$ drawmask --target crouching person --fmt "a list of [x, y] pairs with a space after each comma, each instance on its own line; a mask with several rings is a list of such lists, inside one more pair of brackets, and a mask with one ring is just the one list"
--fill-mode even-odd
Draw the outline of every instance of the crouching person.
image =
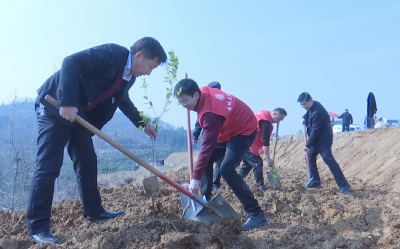
[[[183, 79], [177, 83], [174, 89], [174, 95], [177, 99], [178, 103], [187, 109], [198, 113], [198, 121], [203, 129], [203, 138], [202, 147], [196, 165], [193, 170], [192, 177], [189, 188], [190, 192], [197, 193], [201, 186], [203, 195], [210, 199], [212, 190], [213, 178], [213, 162], [209, 163], [211, 156], [223, 158], [220, 168], [220, 172], [222, 177], [242, 204], [249, 217], [242, 227], [243, 231], [254, 229], [268, 224], [267, 220], [257, 201], [247, 185], [235, 169], [243, 159], [245, 153], [252, 144], [256, 135], [257, 121], [251, 109], [243, 102], [234, 96], [217, 89], [206, 86], [199, 88], [196, 82], [191, 79]], [[222, 142], [227, 142], [225, 149], [213, 151], [217, 141]]]

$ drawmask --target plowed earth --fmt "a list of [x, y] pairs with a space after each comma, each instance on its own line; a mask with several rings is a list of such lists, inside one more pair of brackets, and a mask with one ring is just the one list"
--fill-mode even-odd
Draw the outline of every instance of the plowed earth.
[[[19, 248], [159, 248], [181, 249], [192, 248], [212, 249], [227, 248], [324, 248], [328, 249], [343, 248], [381, 248], [400, 248], [400, 170], [400, 127], [337, 134], [334, 138], [333, 153], [352, 187], [350, 194], [341, 194], [328, 168], [319, 157], [318, 164], [322, 181], [322, 188], [309, 190], [301, 187], [307, 180], [307, 172], [304, 159], [303, 141], [285, 142], [278, 142], [275, 165], [281, 178], [282, 189], [277, 190], [269, 189], [265, 194], [256, 187], [252, 173], [245, 179], [265, 212], [269, 222], [268, 226], [245, 232], [240, 232], [240, 226], [247, 218], [240, 203], [223, 181], [220, 193], [241, 216], [241, 222], [230, 219], [220, 220], [210, 226], [205, 225], [198, 221], [181, 220], [182, 209], [179, 192], [160, 180], [161, 188], [159, 192], [148, 196], [140, 182], [146, 176], [145, 169], [134, 172], [119, 172], [112, 176], [99, 176], [99, 183], [104, 207], [110, 211], [126, 210], [125, 216], [99, 223], [87, 222], [81, 214], [81, 205], [79, 200], [61, 202], [53, 207], [51, 222], [52, 231], [63, 244], [36, 244], [26, 236], [25, 212], [17, 214], [0, 212], [0, 248], [8, 249]], [[181, 184], [189, 181], [187, 153], [175, 153], [165, 160], [166, 165], [163, 169], [170, 178]]]

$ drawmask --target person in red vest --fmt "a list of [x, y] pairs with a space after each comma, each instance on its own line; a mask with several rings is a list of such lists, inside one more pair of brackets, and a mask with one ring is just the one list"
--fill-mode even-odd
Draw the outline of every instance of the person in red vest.
[[[174, 95], [177, 99], [178, 103], [187, 109], [198, 113], [198, 119], [199, 123], [203, 129], [203, 138], [202, 147], [196, 164], [192, 172], [189, 189], [193, 193], [198, 193], [201, 184], [201, 194], [206, 195], [206, 198], [210, 198], [212, 189], [213, 177], [213, 161], [210, 159], [212, 154], [216, 157], [224, 157], [220, 167], [220, 172], [222, 177], [242, 204], [249, 217], [246, 222], [242, 225], [242, 232], [253, 229], [269, 224], [258, 202], [243, 179], [235, 170], [243, 159], [245, 153], [252, 144], [257, 133], [257, 121], [251, 109], [243, 101], [232, 95], [215, 88], [212, 88], [207, 86], [200, 88], [194, 80], [190, 79], [182, 79], [176, 85], [174, 89]], [[217, 142], [228, 142], [224, 148], [216, 150], [214, 149]]]
[[260, 155], [264, 153], [265, 157], [269, 167], [272, 167], [274, 163], [270, 156], [269, 149], [269, 145], [270, 139], [273, 129], [273, 123], [278, 123], [284, 119], [288, 115], [284, 108], [275, 108], [272, 112], [264, 110], [259, 111], [254, 114], [257, 120], [257, 134], [255, 139], [249, 150], [245, 153], [242, 165], [239, 171], [239, 175], [243, 178], [247, 176], [252, 168], [254, 176], [256, 183], [264, 193], [267, 191], [267, 187], [264, 185], [263, 168], [263, 160]]
[[[220, 181], [221, 177], [220, 170], [220, 166], [223, 159], [223, 157], [219, 158], [217, 159], [219, 160], [214, 159], [214, 156], [212, 155], [210, 160], [211, 160], [215, 163], [214, 172], [214, 177], [212, 190], [216, 190], [220, 189], [221, 185]], [[202, 129], [198, 121], [196, 121], [195, 126], [195, 128], [193, 134], [193, 144], [197, 144], [198, 139], [202, 130]], [[209, 87], [221, 89], [221, 85], [218, 81], [214, 81], [208, 84]], [[215, 145], [215, 150], [219, 150], [217, 149], [222, 148], [224, 149], [226, 145], [226, 142], [217, 142], [216, 147]]]

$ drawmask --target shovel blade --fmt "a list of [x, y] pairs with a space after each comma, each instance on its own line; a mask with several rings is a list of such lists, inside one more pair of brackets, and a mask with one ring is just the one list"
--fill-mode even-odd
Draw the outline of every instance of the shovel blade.
[[[203, 206], [195, 201], [189, 198], [187, 195], [181, 194], [180, 197], [184, 212], [184, 216], [183, 217], [188, 220], [198, 220], [196, 216], [203, 208]], [[206, 199], [204, 195], [196, 195], [196, 197], [206, 202]]]
[[276, 174], [274, 171], [273, 175], [269, 172], [267, 172], [267, 176], [269, 184], [274, 190], [281, 189], [281, 185], [280, 182], [274, 182], [273, 178], [278, 178], [277, 172]]
[[218, 194], [209, 201], [205, 201], [205, 196], [197, 196], [206, 202], [206, 207], [192, 200], [185, 195], [181, 195], [181, 197], [183, 208], [186, 208], [189, 202], [189, 208], [186, 209], [184, 216], [186, 219], [197, 220], [201, 221], [204, 224], [208, 226], [218, 220], [223, 218], [232, 217], [238, 221], [241, 217], [236, 212], [220, 194]]

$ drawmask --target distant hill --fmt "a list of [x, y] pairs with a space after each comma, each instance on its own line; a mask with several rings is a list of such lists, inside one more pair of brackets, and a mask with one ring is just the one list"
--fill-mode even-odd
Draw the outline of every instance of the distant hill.
[[[32, 172], [35, 165], [36, 155], [37, 123], [33, 99], [20, 100], [16, 99], [10, 103], [0, 105], [0, 209], [11, 209], [15, 211], [23, 209], [26, 204], [26, 198], [29, 187]], [[122, 112], [117, 111], [111, 121], [104, 126], [102, 131], [107, 135], [140, 158], [146, 161], [153, 156], [153, 141], [144, 132], [137, 129]], [[93, 135], [93, 142], [98, 158], [98, 173], [102, 174], [121, 171], [135, 171], [136, 163], [116, 149], [98, 137]], [[158, 129], [159, 135], [155, 141], [155, 149], [154, 154], [155, 160], [164, 159], [173, 153], [187, 150], [187, 131], [181, 127], [177, 128], [161, 121], [161, 125]], [[54, 201], [58, 202], [64, 199], [68, 200], [78, 198], [72, 163], [65, 151], [64, 158], [64, 163], [57, 181]]]

